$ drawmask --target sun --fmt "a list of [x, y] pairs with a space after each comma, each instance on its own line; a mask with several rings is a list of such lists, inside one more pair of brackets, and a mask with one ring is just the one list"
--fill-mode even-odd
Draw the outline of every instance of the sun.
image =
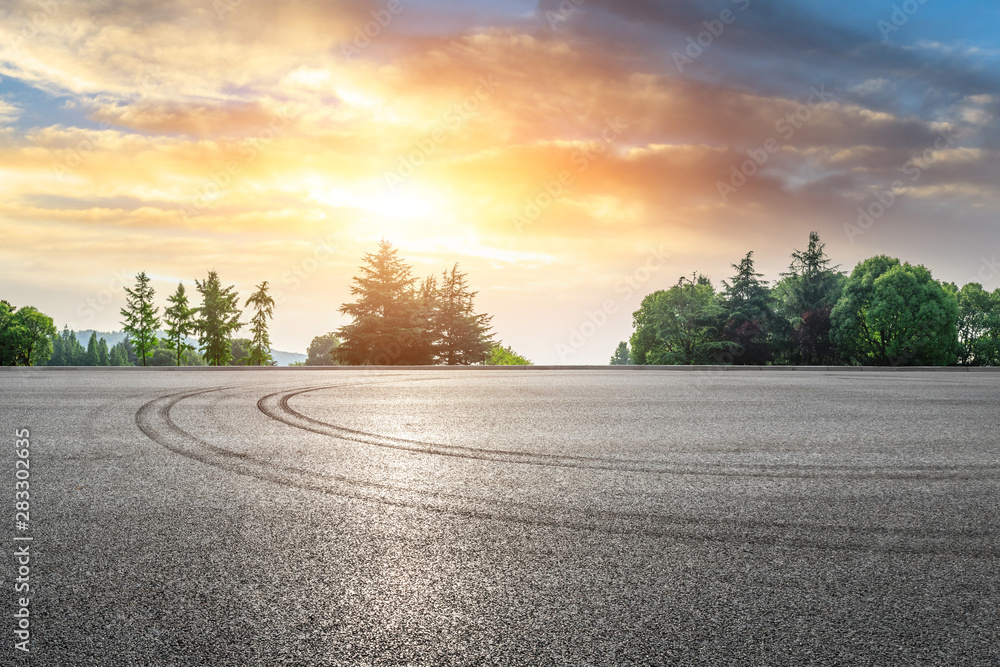
[[419, 228], [426, 231], [431, 227], [439, 229], [453, 220], [449, 198], [438, 189], [424, 183], [406, 183], [391, 191], [382, 182], [354, 184], [350, 186], [318, 186], [310, 188], [309, 199], [317, 203], [336, 209], [352, 209], [359, 213], [356, 223], [363, 227], [366, 236], [380, 234], [388, 237], [397, 238]]

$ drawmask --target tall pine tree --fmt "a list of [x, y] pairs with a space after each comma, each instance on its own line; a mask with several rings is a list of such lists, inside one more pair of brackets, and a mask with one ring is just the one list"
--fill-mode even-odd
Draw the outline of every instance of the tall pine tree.
[[101, 338], [98, 348], [99, 357], [98, 364], [100, 366], [109, 366], [109, 351], [106, 340], [103, 338]]
[[244, 325], [239, 320], [241, 313], [238, 303], [238, 296], [233, 285], [223, 288], [217, 273], [213, 269], [205, 281], [196, 281], [196, 287], [201, 294], [203, 302], [199, 310], [199, 316], [196, 322], [196, 329], [199, 334], [199, 342], [208, 365], [221, 366], [227, 365], [232, 357], [232, 334]]
[[164, 310], [164, 322], [167, 327], [164, 345], [167, 349], [175, 351], [176, 365], [181, 367], [184, 351], [193, 350], [194, 346], [185, 342], [186, 338], [195, 331], [196, 324], [194, 317], [199, 309], [189, 307], [189, 301], [183, 283], [179, 283], [176, 292], [167, 299], [171, 305]]
[[360, 275], [353, 278], [351, 294], [357, 297], [357, 302], [343, 304], [338, 311], [351, 317], [353, 321], [336, 331], [341, 344], [334, 352], [339, 363], [351, 365], [384, 365], [429, 364], [432, 360], [428, 351], [426, 323], [423, 306], [414, 287], [417, 278], [413, 277], [411, 267], [404, 263], [390, 242], [382, 240], [376, 253], [366, 253]]
[[96, 332], [92, 332], [91, 336], [88, 342], [87, 350], [85, 358], [85, 366], [98, 366], [100, 361], [99, 352], [99, 346]]
[[804, 251], [794, 250], [788, 272], [782, 274], [782, 278], [772, 292], [776, 299], [777, 312], [781, 315], [780, 327], [783, 331], [784, 347], [789, 349], [787, 361], [805, 364], [827, 364], [836, 362], [836, 354], [830, 338], [831, 326], [830, 317], [832, 309], [839, 297], [845, 277], [837, 271], [838, 266], [830, 266], [831, 261], [824, 252], [825, 244], [820, 242], [818, 233], [814, 231], [809, 234], [808, 248]]
[[[47, 365], [52, 366], [66, 366], [65, 360], [64, 345], [65, 337], [57, 331], [53, 339], [53, 353], [48, 362]], [[68, 326], [64, 325], [64, 333], [68, 335]]]
[[160, 321], [157, 315], [158, 308], [153, 307], [153, 298], [155, 293], [145, 272], [141, 272], [137, 277], [135, 289], [125, 288], [126, 294], [126, 307], [121, 310], [121, 315], [125, 318], [122, 323], [125, 331], [143, 365], [146, 366], [147, 358], [158, 343], [155, 333], [160, 325]]
[[247, 365], [273, 365], [270, 349], [271, 345], [267, 328], [267, 320], [273, 318], [274, 300], [268, 293], [268, 282], [264, 281], [257, 286], [257, 291], [248, 298], [245, 307], [253, 306], [254, 314], [250, 323], [252, 336]]
[[730, 282], [723, 281], [722, 301], [726, 319], [722, 329], [723, 339], [731, 343], [729, 354], [719, 360], [741, 365], [764, 364], [773, 359], [768, 340], [774, 317], [767, 282], [760, 279], [764, 276], [755, 270], [752, 250], [739, 263], [731, 266], [737, 271]]
[[489, 333], [492, 316], [474, 313], [473, 300], [477, 293], [470, 290], [466, 280], [466, 274], [459, 271], [457, 262], [450, 271], [445, 271], [440, 286], [436, 290], [436, 306], [433, 311], [432, 320], [433, 333], [436, 339], [435, 352], [439, 362], [449, 365], [466, 365], [482, 363], [493, 344], [493, 335]]

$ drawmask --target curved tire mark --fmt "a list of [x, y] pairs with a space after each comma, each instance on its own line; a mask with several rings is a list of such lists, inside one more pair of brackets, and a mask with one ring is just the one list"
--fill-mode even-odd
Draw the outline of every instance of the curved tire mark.
[[491, 449], [436, 443], [381, 435], [349, 428], [317, 420], [300, 413], [289, 405], [289, 400], [299, 395], [356, 384], [318, 386], [268, 394], [257, 401], [257, 408], [268, 417], [293, 427], [342, 440], [383, 448], [442, 456], [517, 464], [638, 473], [738, 477], [813, 478], [931, 480], [942, 479], [996, 479], [1000, 472], [994, 464], [970, 464], [962, 466], [912, 466], [902, 467], [820, 464], [747, 464], [735, 462], [706, 463], [695, 465], [658, 465], [654, 462], [614, 458], [548, 454], [524, 451]]
[[[187, 432], [172, 420], [170, 412], [175, 405], [188, 398], [234, 388], [222, 387], [167, 395], [145, 403], [136, 413], [136, 425], [153, 441], [183, 456], [229, 472], [304, 490], [393, 506], [481, 520], [492, 520], [554, 528], [671, 538], [684, 541], [791, 546], [820, 549], [891, 553], [950, 554], [988, 558], [1000, 556], [994, 543], [996, 536], [988, 532], [981, 533], [901, 528], [842, 526], [800, 523], [710, 519], [608, 511], [584, 510], [412, 490], [279, 464], [222, 448]], [[958, 538], [973, 541], [960, 546], [955, 543]]]

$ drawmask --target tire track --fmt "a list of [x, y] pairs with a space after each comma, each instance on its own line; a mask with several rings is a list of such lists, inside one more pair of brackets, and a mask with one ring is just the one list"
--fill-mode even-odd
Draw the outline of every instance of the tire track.
[[303, 394], [357, 384], [345, 385], [326, 385], [269, 394], [258, 400], [257, 407], [265, 415], [293, 427], [343, 440], [384, 448], [442, 456], [516, 464], [637, 473], [738, 477], [815, 478], [929, 480], [952, 479], [995, 479], [1000, 476], [1000, 468], [991, 464], [974, 464], [950, 466], [914, 466], [898, 467], [831, 464], [782, 464], [706, 463], [694, 465], [658, 465], [648, 461], [613, 458], [547, 454], [524, 451], [478, 448], [386, 436], [336, 425], [314, 419], [297, 411], [288, 404], [289, 400]]
[[303, 490], [400, 508], [412, 509], [476, 520], [492, 520], [552, 528], [668, 538], [684, 541], [744, 544], [869, 552], [960, 555], [965, 557], [994, 558], [1000, 557], [994, 533], [900, 528], [843, 526], [805, 523], [707, 519], [627, 512], [599, 511], [478, 498], [462, 495], [421, 491], [304, 469], [225, 449], [187, 432], [171, 419], [170, 410], [183, 400], [234, 389], [233, 386], [165, 395], [147, 402], [136, 412], [135, 423], [151, 440], [180, 455], [228, 472]]

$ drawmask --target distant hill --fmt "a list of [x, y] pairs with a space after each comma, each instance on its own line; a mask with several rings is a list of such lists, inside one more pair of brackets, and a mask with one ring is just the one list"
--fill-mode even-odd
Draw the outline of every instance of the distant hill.
[[[125, 339], [126, 335], [123, 331], [105, 332], [86, 329], [75, 332], [77, 340], [85, 347], [86, 347], [92, 333], [96, 333], [98, 338], [105, 340], [109, 348], [121, 342]], [[308, 358], [306, 354], [288, 352], [276, 350], [272, 350], [271, 354], [279, 366], [289, 366], [292, 362], [304, 361]], [[187, 343], [197, 346], [197, 340], [189, 337], [185, 339]], [[157, 332], [157, 337], [165, 337], [164, 332]]]

